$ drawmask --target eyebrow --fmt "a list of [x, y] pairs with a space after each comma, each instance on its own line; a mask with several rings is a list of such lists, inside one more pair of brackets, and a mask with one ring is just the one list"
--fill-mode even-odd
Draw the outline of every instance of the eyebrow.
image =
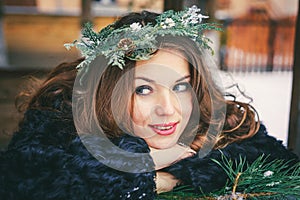
[[155, 82], [154, 80], [143, 77], [135, 77], [135, 79], [140, 79], [145, 81], [148, 82], [152, 83]]
[[[135, 77], [135, 79], [139, 79], [143, 80], [147, 82], [154, 83], [155, 81], [151, 79], [143, 77]], [[189, 78], [191, 77], [191, 75], [187, 75], [175, 81], [176, 83]]]
[[191, 77], [191, 75], [187, 75], [177, 80], [176, 82], [179, 82], [183, 80], [187, 79]]

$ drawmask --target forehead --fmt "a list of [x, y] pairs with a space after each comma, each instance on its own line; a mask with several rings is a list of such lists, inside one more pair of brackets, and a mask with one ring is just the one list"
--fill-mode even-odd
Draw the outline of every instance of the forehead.
[[135, 77], [145, 77], [149, 78], [153, 80], [160, 79], [164, 80], [165, 79], [172, 79], [176, 80], [181, 78], [190, 74], [189, 68], [189, 64], [183, 54], [177, 51], [165, 49], [162, 49], [157, 52], [151, 59], [142, 61], [137, 61], [136, 64], [135, 73]]

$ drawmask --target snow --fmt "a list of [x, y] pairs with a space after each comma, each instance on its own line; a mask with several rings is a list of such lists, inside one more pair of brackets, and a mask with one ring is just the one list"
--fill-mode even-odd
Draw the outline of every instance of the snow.
[[265, 124], [270, 135], [274, 136], [279, 139], [283, 141], [284, 145], [287, 145], [288, 132], [290, 107], [292, 86], [292, 72], [254, 72], [240, 73], [236, 72], [230, 73], [234, 79], [245, 91], [245, 93], [253, 98], [253, 103], [251, 104], [255, 107], [259, 114], [260, 120]]

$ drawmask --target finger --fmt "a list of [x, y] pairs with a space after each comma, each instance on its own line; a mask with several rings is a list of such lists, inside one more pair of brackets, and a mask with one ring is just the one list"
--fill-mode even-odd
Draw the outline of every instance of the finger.
[[194, 156], [195, 154], [192, 152], [187, 152], [183, 154], [178, 160], [184, 159], [190, 157]]
[[193, 154], [194, 156], [197, 152], [196, 151], [190, 148], [189, 147], [188, 152]]
[[186, 151], [195, 155], [197, 152], [190, 148], [190, 146], [186, 145], [183, 143], [178, 143], [177, 145], [182, 148], [186, 150]]

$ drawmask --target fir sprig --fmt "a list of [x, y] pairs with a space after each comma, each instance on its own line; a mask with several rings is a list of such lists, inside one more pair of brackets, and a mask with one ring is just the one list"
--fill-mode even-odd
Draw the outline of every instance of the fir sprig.
[[229, 200], [258, 199], [256, 200], [265, 199], [300, 199], [300, 161], [293, 165], [289, 162], [286, 162], [282, 160], [274, 160], [269, 162], [268, 156], [261, 156], [252, 163], [250, 165], [245, 158], [240, 157], [239, 160], [231, 160], [222, 155], [221, 161], [212, 159], [216, 163], [224, 170], [228, 177], [228, 183], [221, 189], [212, 193], [206, 194], [195, 194], [191, 188], [187, 187], [181, 187], [171, 192], [165, 193], [158, 196], [158, 199], [186, 199]]
[[247, 196], [251, 196], [251, 194], [269, 194], [266, 196], [286, 196], [291, 195], [300, 198], [300, 164], [299, 162], [291, 167], [289, 162], [285, 162], [284, 160], [275, 160], [268, 162], [268, 156], [261, 156], [250, 165], [246, 161], [246, 159], [240, 158], [240, 161], [232, 161], [223, 156], [222, 160], [226, 165], [222, 165], [219, 161], [213, 160], [224, 169], [230, 180], [228, 187], [232, 188], [232, 193], [250, 194]]
[[132, 60], [148, 60], [158, 48], [156, 39], [160, 36], [170, 35], [177, 36], [186, 36], [193, 40], [201, 48], [207, 49], [213, 52], [210, 46], [211, 41], [204, 36], [204, 30], [221, 30], [217, 24], [209, 23], [202, 23], [202, 19], [209, 17], [200, 14], [200, 9], [195, 6], [191, 6], [193, 7], [177, 12], [171, 10], [164, 12], [157, 17], [155, 25], [149, 24], [143, 26], [138, 23], [134, 23], [129, 26], [125, 26], [120, 28], [114, 29], [114, 24], [112, 24], [103, 29], [99, 32], [94, 32], [92, 24], [86, 24], [82, 32], [82, 39], [64, 45], [68, 49], [75, 47], [80, 50], [85, 59], [78, 67], [78, 69], [86, 68], [84, 71], [87, 71], [90, 63], [99, 55], [103, 55], [108, 60], [108, 64], [119, 67], [121, 70], [125, 64], [125, 58]]

